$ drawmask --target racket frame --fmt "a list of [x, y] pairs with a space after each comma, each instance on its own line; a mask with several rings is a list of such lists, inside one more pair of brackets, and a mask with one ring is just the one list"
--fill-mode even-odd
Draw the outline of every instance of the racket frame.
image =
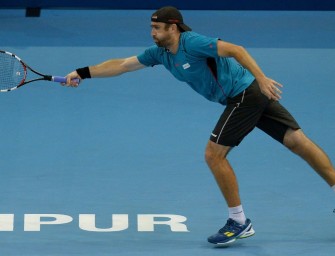
[[[8, 89], [1, 89], [0, 92], [8, 92], [16, 89], [26, 84], [36, 81], [55, 81], [54, 77], [50, 75], [45, 75], [35, 70], [25, 63], [21, 58], [14, 54], [10, 52], [2, 50], [0, 50], [0, 54], [7, 54], [19, 61], [23, 67], [24, 71], [24, 76], [20, 83], [16, 86]], [[33, 79], [26, 81], [27, 76], [28, 72], [27, 69], [40, 76], [42, 76], [41, 77]]]

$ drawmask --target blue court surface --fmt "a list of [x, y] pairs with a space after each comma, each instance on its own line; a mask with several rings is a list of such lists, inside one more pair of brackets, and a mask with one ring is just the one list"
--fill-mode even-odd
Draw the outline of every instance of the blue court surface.
[[[240, 191], [246, 215], [252, 220], [256, 232], [255, 236], [238, 242], [227, 248], [217, 248], [207, 243], [207, 237], [223, 226], [228, 216], [226, 205], [204, 160], [204, 149], [211, 132], [223, 110], [222, 106], [207, 101], [192, 91], [187, 85], [177, 81], [161, 67], [153, 67], [113, 78], [85, 80], [79, 88], [67, 88], [48, 82], [33, 83], [15, 91], [0, 94], [1, 154], [0, 202], [0, 255], [110, 255], [127, 256], [162, 255], [170, 256], [253, 255], [265, 256], [294, 255], [335, 255], [335, 193], [303, 161], [266, 135], [256, 129], [229, 156], [240, 183]], [[335, 12], [219, 11], [183, 11], [185, 21], [194, 31], [245, 46], [268, 75], [284, 85], [282, 102], [294, 115], [306, 133], [326, 151], [331, 159], [335, 161], [335, 104], [333, 96], [335, 92]], [[0, 10], [0, 49], [15, 53], [30, 65], [43, 73], [65, 75], [76, 68], [95, 64], [111, 58], [120, 58], [138, 54], [153, 43], [150, 36], [150, 10], [123, 11], [109, 10], [43, 10], [40, 18], [24, 18], [24, 10]]]

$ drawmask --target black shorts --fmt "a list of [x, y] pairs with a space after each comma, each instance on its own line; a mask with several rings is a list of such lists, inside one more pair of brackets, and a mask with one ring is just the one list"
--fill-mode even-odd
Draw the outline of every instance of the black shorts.
[[261, 93], [259, 86], [255, 79], [254, 82], [245, 90], [243, 92], [232, 98], [227, 98], [227, 105], [211, 135], [210, 140], [218, 144], [231, 147], [239, 145], [243, 138], [256, 127], [262, 130], [273, 138], [281, 143], [283, 143], [284, 136], [288, 128], [296, 129], [300, 129], [299, 125], [290, 113], [277, 101], [269, 100], [265, 95]]

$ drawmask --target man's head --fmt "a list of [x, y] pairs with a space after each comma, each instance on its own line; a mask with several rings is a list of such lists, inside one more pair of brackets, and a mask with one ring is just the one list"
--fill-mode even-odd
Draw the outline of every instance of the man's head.
[[182, 15], [178, 9], [172, 6], [167, 6], [159, 9], [155, 12], [152, 14], [151, 19], [152, 22], [161, 22], [169, 24], [176, 24], [180, 31], [180, 32], [191, 31], [191, 28], [184, 24]]

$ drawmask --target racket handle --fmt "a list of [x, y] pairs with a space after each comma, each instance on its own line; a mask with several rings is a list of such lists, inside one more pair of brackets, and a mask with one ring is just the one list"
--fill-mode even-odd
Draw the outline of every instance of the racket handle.
[[[57, 76], [53, 76], [52, 79], [52, 81], [62, 83], [66, 83], [66, 78], [64, 77]], [[80, 79], [74, 78], [76, 79], [72, 79], [72, 81], [79, 83], [80, 81]]]

